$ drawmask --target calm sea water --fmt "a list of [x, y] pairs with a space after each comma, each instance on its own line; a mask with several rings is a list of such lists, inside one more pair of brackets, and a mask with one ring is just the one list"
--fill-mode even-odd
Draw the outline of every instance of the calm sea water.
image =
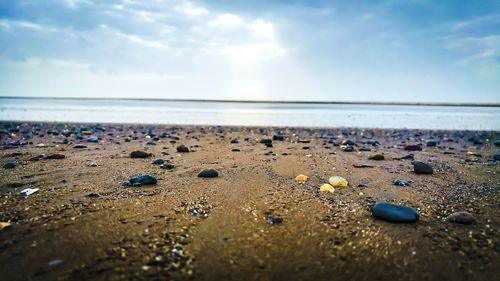
[[134, 100], [100, 100], [30, 99], [0, 98], [0, 121], [42, 121], [120, 123], [174, 124], [179, 125], [291, 126], [304, 127], [349, 127], [382, 128], [439, 129], [500, 130], [500, 107], [468, 107], [385, 105], [317, 104], [261, 103], [238, 103]]

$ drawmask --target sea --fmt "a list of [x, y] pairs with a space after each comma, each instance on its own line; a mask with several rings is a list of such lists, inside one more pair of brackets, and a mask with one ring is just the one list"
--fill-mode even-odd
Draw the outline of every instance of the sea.
[[0, 98], [0, 121], [68, 122], [101, 123], [113, 123], [187, 125], [267, 126], [284, 127], [321, 127], [326, 128], [349, 127], [372, 128], [422, 129], [467, 130], [479, 130], [500, 131], [500, 106], [451, 106], [417, 105], [367, 104], [258, 102], [190, 101], [115, 99], [65, 99], [43, 98]]

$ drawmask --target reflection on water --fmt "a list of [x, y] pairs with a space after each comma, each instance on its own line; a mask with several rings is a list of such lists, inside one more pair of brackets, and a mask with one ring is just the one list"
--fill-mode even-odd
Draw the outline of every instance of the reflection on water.
[[0, 101], [0, 120], [25, 121], [39, 121], [125, 123], [218, 125], [269, 126], [332, 127], [398, 128], [494, 130], [500, 130], [500, 107], [470, 107], [386, 105], [352, 104], [242, 103], [171, 101], [129, 100], [29, 99], [3, 98]]

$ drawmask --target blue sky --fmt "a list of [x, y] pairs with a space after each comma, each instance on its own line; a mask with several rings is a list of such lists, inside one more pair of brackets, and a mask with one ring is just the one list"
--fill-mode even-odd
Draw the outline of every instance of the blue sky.
[[203, 1], [159, 0], [143, 1], [127, 0], [105, 1], [75, 0], [1, 0], [0, 5], [0, 96], [168, 98], [271, 100], [470, 102], [500, 102], [500, 0], [461, 0], [310, 1]]

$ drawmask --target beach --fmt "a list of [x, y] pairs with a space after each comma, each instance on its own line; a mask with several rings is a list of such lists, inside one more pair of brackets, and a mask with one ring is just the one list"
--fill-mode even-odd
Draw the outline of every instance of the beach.
[[[499, 273], [499, 158], [499, 131], [334, 128], [197, 126], [59, 123], [21, 123], [2, 121], [0, 135], [2, 148], [0, 182], [0, 272], [3, 280], [363, 280], [495, 280]], [[413, 221], [395, 222], [376, 215], [373, 207], [379, 201], [410, 207], [418, 215]], [[347, 186], [333, 186], [333, 192], [320, 192], [320, 186], [329, 183], [331, 176], [341, 177], [348, 182]], [[216, 169], [215, 177], [199, 177], [203, 169]], [[39, 189], [28, 195], [20, 194], [28, 188]], [[422, 173], [418, 169], [414, 161], [422, 161]], [[146, 174], [154, 178], [136, 178]], [[431, 166], [432, 173], [425, 172]]]

